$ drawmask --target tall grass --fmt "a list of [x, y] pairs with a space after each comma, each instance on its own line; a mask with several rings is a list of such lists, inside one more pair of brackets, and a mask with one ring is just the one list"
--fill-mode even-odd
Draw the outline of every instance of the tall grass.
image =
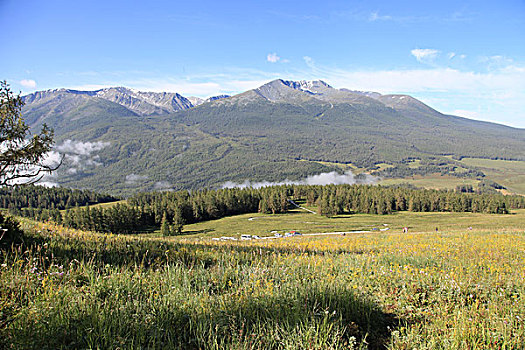
[[524, 313], [525, 237], [521, 233], [480, 231], [475, 233], [457, 232], [406, 235], [376, 234], [308, 239], [299, 237], [279, 241], [220, 243], [210, 241], [179, 243], [167, 240], [94, 234], [43, 224], [26, 227], [25, 244], [3, 252], [0, 257], [0, 343], [6, 348], [96, 348], [255, 349], [350, 349], [354, 348], [433, 349], [468, 348], [521, 349], [525, 341]]

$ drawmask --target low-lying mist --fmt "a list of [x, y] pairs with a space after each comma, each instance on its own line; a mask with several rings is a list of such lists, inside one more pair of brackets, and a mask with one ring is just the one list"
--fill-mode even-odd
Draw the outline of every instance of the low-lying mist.
[[254, 182], [247, 180], [242, 183], [238, 183], [230, 181], [225, 182], [220, 188], [245, 188], [249, 187], [256, 188], [284, 185], [308, 185], [351, 184], [372, 184], [376, 182], [378, 178], [369, 174], [363, 174], [355, 175], [350, 171], [346, 171], [343, 175], [333, 171], [334, 172], [324, 173], [309, 176], [302, 180], [298, 181], [292, 181], [287, 179], [281, 182], [269, 182], [271, 181]]

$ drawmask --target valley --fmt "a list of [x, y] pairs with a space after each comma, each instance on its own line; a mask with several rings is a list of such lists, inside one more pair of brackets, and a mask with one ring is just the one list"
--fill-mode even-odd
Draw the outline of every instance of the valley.
[[31, 1], [0, 0], [0, 40], [2, 44], [0, 88], [0, 350], [112, 349], [121, 350], [525, 350], [525, 1], [344, 1], [168, 1], [65, 1], [61, 0]]

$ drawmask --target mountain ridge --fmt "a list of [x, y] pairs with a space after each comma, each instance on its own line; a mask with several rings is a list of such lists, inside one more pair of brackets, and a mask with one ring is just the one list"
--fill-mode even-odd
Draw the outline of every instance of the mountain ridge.
[[[174, 93], [149, 93], [121, 87], [85, 92], [77, 90], [59, 89], [38, 92], [24, 97], [23, 115], [34, 130], [46, 123], [55, 130], [57, 148], [67, 156], [54, 181], [70, 187], [100, 190], [122, 195], [148, 190], [189, 189], [220, 186], [226, 182], [299, 180], [322, 172], [341, 171], [341, 165], [349, 164], [383, 176], [406, 176], [435, 173], [464, 177], [483, 177], [480, 169], [463, 167], [451, 158], [471, 157], [525, 160], [525, 130], [443, 114], [409, 95], [391, 95], [334, 88], [322, 81], [294, 81], [278, 79], [234, 96], [220, 96], [199, 101]], [[415, 169], [410, 163], [419, 158], [421, 165]], [[388, 164], [388, 169], [382, 169], [377, 164]]]
[[[442, 115], [499, 125], [520, 130], [524, 129], [493, 122], [482, 121], [466, 117], [443, 114], [410, 95], [402, 94], [383, 94], [372, 91], [361, 91], [344, 88], [337, 89], [322, 80], [295, 80], [275, 79], [257, 88], [252, 89], [233, 95], [214, 95], [207, 98], [203, 98], [192, 96], [186, 97], [176, 92], [160, 92], [142, 91], [121, 86], [111, 87], [94, 90], [81, 90], [65, 88], [50, 89], [38, 91], [22, 96], [25, 103], [30, 104], [36, 103], [48, 97], [65, 94], [90, 97], [98, 97], [125, 107], [135, 114], [143, 116], [162, 115], [193, 108], [202, 104], [230, 98], [239, 98], [247, 95], [253, 98], [253, 93], [273, 102], [295, 102], [302, 103], [310, 97], [329, 103], [360, 103], [375, 100], [389, 107], [396, 108], [409, 105], [417, 109], [424, 109], [428, 112], [436, 112]], [[297, 92], [283, 92], [281, 87], [287, 87]], [[405, 99], [406, 104], [401, 103]], [[137, 100], [134, 105], [133, 100]]]

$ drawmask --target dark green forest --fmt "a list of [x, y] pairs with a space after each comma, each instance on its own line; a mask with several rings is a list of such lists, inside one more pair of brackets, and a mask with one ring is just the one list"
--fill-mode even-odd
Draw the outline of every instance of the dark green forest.
[[108, 194], [103, 194], [86, 190], [79, 190], [57, 187], [49, 188], [41, 186], [31, 185], [25, 185], [23, 186], [5, 187], [0, 189], [0, 208], [8, 209], [9, 213], [14, 215], [39, 219], [44, 221], [51, 218], [55, 221], [61, 222], [61, 215], [60, 210], [81, 206], [103, 203], [113, 202], [119, 199]]
[[152, 227], [160, 228], [165, 235], [180, 234], [183, 225], [240, 214], [257, 212], [271, 214], [286, 213], [291, 206], [290, 200], [304, 201], [308, 205], [317, 207], [318, 213], [329, 217], [341, 214], [358, 214], [362, 213], [387, 215], [398, 211], [427, 212], [467, 212], [497, 214], [508, 214], [511, 209], [525, 208], [525, 196], [505, 196], [500, 194], [472, 193], [469, 188], [459, 188], [455, 191], [426, 190], [403, 187], [387, 187], [364, 185], [332, 185], [322, 186], [288, 185], [256, 189], [252, 188], [169, 192], [142, 193], [128, 199], [127, 204], [119, 204], [107, 208], [99, 207], [78, 207], [67, 211], [60, 220], [66, 226], [79, 229], [117, 233], [136, 233]]

